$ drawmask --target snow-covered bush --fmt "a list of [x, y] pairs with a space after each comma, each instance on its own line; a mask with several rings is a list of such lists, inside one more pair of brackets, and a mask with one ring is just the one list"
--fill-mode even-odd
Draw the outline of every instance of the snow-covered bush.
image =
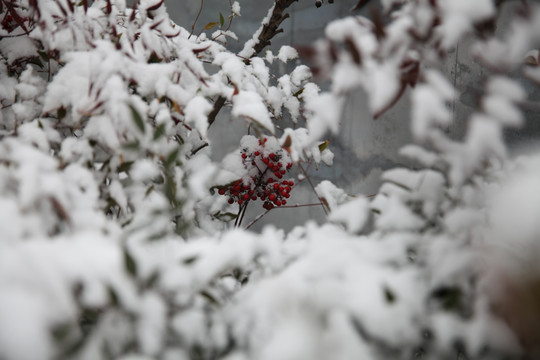
[[[353, 16], [328, 24], [325, 38], [305, 51], [313, 66], [298, 65], [288, 74], [274, 74], [270, 65], [275, 61], [289, 62], [299, 56], [294, 48], [267, 49], [294, 0], [276, 0], [257, 31], [238, 55], [227, 50], [227, 39], [236, 37], [226, 24], [242, 14], [238, 2], [231, 2], [231, 15], [203, 28], [215, 32], [195, 34], [170, 20], [162, 0], [140, 0], [130, 9], [123, 0], [0, 1], [0, 355], [0, 359], [402, 359], [507, 358], [537, 354], [540, 347], [537, 260], [540, 227], [537, 223], [540, 168], [537, 155], [512, 161], [504, 143], [503, 128], [522, 124], [523, 110], [538, 82], [540, 30], [540, 7], [524, 4], [512, 8], [494, 0], [384, 1], [367, 17]], [[285, 205], [298, 182], [288, 172], [297, 166], [310, 184], [303, 162], [332, 163], [333, 156], [324, 137], [327, 131], [337, 131], [345, 94], [360, 87], [366, 90], [374, 117], [381, 116], [403, 96], [411, 97], [411, 130], [416, 142], [400, 150], [414, 165], [384, 172], [380, 190], [371, 201], [362, 194], [347, 194], [329, 181], [310, 185], [328, 215], [327, 224], [303, 223], [287, 234], [268, 225], [259, 235], [240, 228], [249, 203], [260, 200], [267, 213]], [[440, 69], [439, 62], [463, 39], [472, 44], [468, 50], [486, 69], [476, 111], [468, 119], [453, 119], [449, 105], [457, 98], [456, 90]], [[215, 150], [207, 133], [223, 107], [230, 107], [232, 117], [246, 121], [246, 133], [235, 151], [216, 164], [209, 155]], [[444, 128], [453, 121], [468, 121], [464, 138], [449, 135]], [[330, 78], [332, 89], [321, 94], [310, 73]], [[502, 34], [494, 31], [502, 13], [511, 11], [509, 31]]]

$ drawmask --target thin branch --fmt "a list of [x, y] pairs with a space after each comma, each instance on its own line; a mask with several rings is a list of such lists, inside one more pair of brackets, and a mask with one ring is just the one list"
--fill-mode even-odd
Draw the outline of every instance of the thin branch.
[[247, 207], [249, 203], [249, 200], [247, 200], [244, 204], [240, 205], [239, 210], [237, 217], [235, 221], [234, 227], [236, 228], [240, 226], [243, 220]]
[[290, 17], [289, 13], [284, 13], [286, 9], [298, 0], [276, 0], [275, 5], [269, 20], [268, 23], [264, 24], [260, 30], [258, 41], [253, 47], [254, 52], [250, 57], [256, 56], [259, 53], [267, 46], [271, 45], [271, 39], [277, 34], [284, 31], [279, 27], [284, 20]]
[[210, 127], [216, 119], [217, 115], [226, 102], [226, 98], [220, 96], [216, 101], [212, 110], [209, 114], [208, 117], [208, 127]]
[[320, 198], [315, 189], [315, 187], [311, 181], [310, 177], [309, 176], [300, 163], [296, 165], [299, 167], [309, 184], [312, 189], [323, 207], [323, 209], [326, 215], [328, 216], [328, 211], [325, 204], [321, 198]]
[[287, 205], [283, 205], [279, 207], [274, 207], [267, 210], [263, 213], [258, 216], [251, 222], [246, 226], [245, 230], [247, 230], [257, 222], [268, 213], [272, 210], [276, 209], [291, 208], [311, 207], [314, 206], [324, 206], [323, 204], [319, 203], [311, 203], [309, 204], [303, 204]]
[[[298, 0], [275, 0], [275, 4], [272, 13], [268, 22], [261, 27], [257, 43], [253, 47], [253, 53], [244, 61], [248, 62], [250, 58], [257, 56], [265, 47], [271, 44], [271, 39], [277, 34], [284, 30], [279, 28], [279, 27], [283, 21], [289, 17], [288, 13], [284, 13], [286, 9]], [[217, 115], [224, 105], [226, 101], [226, 98], [220, 96], [215, 102], [212, 110], [208, 118], [208, 127], [214, 122]]]
[[190, 39], [194, 32], [195, 26], [202, 12], [204, 1], [205, 0], [201, 0], [200, 8], [194, 21], [192, 25], [190, 35], [189, 34], [188, 39]]
[[263, 213], [258, 216], [251, 222], [246, 226], [245, 230], [247, 230], [252, 226], [264, 216], [273, 209], [268, 209]]

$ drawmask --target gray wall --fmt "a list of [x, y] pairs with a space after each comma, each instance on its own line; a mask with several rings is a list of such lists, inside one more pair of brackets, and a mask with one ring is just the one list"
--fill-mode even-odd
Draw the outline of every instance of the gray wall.
[[[328, 179], [352, 194], [373, 194], [378, 189], [380, 173], [403, 162], [397, 151], [405, 144], [411, 141], [409, 126], [409, 106], [406, 94], [395, 107], [375, 121], [369, 112], [365, 94], [361, 91], [349, 95], [341, 121], [340, 133], [335, 136], [329, 136], [331, 147], [336, 156], [334, 167], [322, 167], [317, 171], [309, 171], [315, 184], [324, 179]], [[325, 27], [328, 22], [351, 14], [349, 10], [358, 0], [335, 0], [334, 4], [326, 4], [316, 9], [314, 0], [299, 0], [290, 9], [291, 18], [283, 23], [284, 33], [278, 35], [272, 44], [275, 50], [282, 44], [295, 45], [309, 44], [323, 36]], [[458, 100], [453, 104], [454, 122], [449, 131], [459, 137], [466, 129], [466, 118], [475, 110], [478, 86], [486, 75], [483, 69], [473, 61], [467, 50], [470, 44], [465, 40], [455, 51], [449, 52], [443, 67], [445, 72], [460, 94]], [[240, 50], [245, 41], [251, 37], [272, 4], [273, 0], [239, 0], [242, 16], [235, 20], [231, 29], [239, 36], [239, 42], [229, 44], [232, 50]], [[210, 130], [210, 134], [216, 154], [223, 154], [235, 149], [241, 136], [246, 132], [243, 122], [232, 120], [225, 109]], [[255, 229], [266, 223], [272, 223], [281, 228], [288, 229], [309, 219], [321, 220], [325, 215], [319, 207], [273, 210]], [[201, 4], [200, 0], [167, 0], [166, 4], [173, 20], [189, 30]], [[220, 11], [226, 17], [229, 13], [229, 0], [204, 0], [204, 7], [195, 28], [197, 32], [209, 22], [218, 21]], [[508, 131], [506, 135], [514, 145], [535, 139], [540, 132], [540, 124], [535, 113], [529, 112], [525, 129]], [[308, 184], [302, 188], [295, 188], [290, 202], [308, 203], [317, 201]], [[252, 218], [260, 213], [254, 204], [251, 213]], [[499, 33], [508, 27], [504, 20]]]

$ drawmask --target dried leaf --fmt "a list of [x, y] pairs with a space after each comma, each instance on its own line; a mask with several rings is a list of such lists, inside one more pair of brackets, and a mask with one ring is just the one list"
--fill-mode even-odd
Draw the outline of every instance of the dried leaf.
[[209, 22], [209, 23], [205, 25], [204, 29], [206, 30], [210, 30], [211, 29], [217, 25], [218, 25], [218, 22]]

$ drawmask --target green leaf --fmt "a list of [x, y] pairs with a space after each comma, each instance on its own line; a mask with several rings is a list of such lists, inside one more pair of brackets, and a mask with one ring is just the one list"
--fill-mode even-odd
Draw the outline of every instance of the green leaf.
[[158, 139], [165, 134], [165, 124], [160, 124], [160, 125], [156, 127], [155, 132], [154, 130], [153, 140], [157, 140]]
[[205, 298], [211, 303], [215, 305], [219, 305], [219, 301], [211, 294], [208, 292], [204, 290], [200, 292], [200, 296], [201, 295]]
[[209, 23], [205, 25], [204, 29], [206, 30], [210, 30], [211, 29], [217, 25], [218, 25], [218, 22], [209, 22]]
[[129, 104], [130, 111], [131, 109], [132, 118], [136, 125], [142, 133], [145, 133], [145, 126], [143, 118], [141, 116], [134, 106], [130, 105]]
[[134, 259], [130, 253], [129, 252], [127, 248], [123, 248], [124, 261], [124, 265], [127, 271], [131, 276], [136, 277], [137, 275], [137, 265]]
[[71, 324], [66, 322], [67, 323], [62, 323], [57, 325], [53, 327], [51, 331], [53, 339], [58, 343], [62, 343], [66, 340], [67, 340], [72, 330], [72, 328]]
[[225, 222], [229, 222], [237, 218], [238, 216], [238, 214], [236, 214], [229, 212], [222, 213], [219, 211], [215, 213], [214, 212], [213, 216], [221, 221]]
[[318, 148], [319, 146], [319, 151], [322, 152], [327, 148], [329, 144], [329, 140], [326, 140], [326, 141], [320, 144], [319, 144]]
[[397, 301], [395, 300], [397, 299], [395, 293], [389, 288], [385, 286], [384, 288], [384, 292], [385, 300], [390, 304], [392, 304]]
[[160, 277], [160, 275], [159, 271], [156, 270], [151, 273], [151, 275], [146, 279], [145, 286], [147, 288], [153, 288], [157, 283]]
[[441, 286], [432, 292], [431, 296], [439, 301], [444, 309], [449, 311], [458, 310], [461, 305], [463, 297], [463, 292], [459, 287], [451, 286]]
[[127, 142], [123, 144], [122, 143], [122, 148], [128, 150], [138, 150], [140, 146], [140, 145], [139, 141], [136, 140], [131, 142]]
[[127, 161], [125, 162], [124, 162], [120, 165], [119, 165], [118, 169], [117, 169], [119, 173], [122, 172], [128, 173], [134, 163], [134, 161]]
[[152, 185], [146, 190], [145, 195], [145, 197], [149, 197], [148, 196], [154, 189], [154, 185]]
[[224, 25], [224, 21], [225, 22], [223, 14], [220, 12], [219, 17], [220, 25], [221, 29]]
[[[110, 304], [114, 306], [119, 306], [120, 303], [119, 300], [118, 296], [115, 289], [110, 285], [108, 287], [107, 285], [107, 290], [109, 298]], [[94, 325], [97, 321], [97, 314], [94, 320]]]
[[174, 150], [165, 158], [164, 165], [165, 168], [170, 168], [175, 163], [179, 153], [179, 148], [177, 148]]
[[191, 256], [182, 260], [182, 263], [185, 265], [190, 265], [194, 263], [198, 260], [198, 256], [194, 255], [195, 256]]

